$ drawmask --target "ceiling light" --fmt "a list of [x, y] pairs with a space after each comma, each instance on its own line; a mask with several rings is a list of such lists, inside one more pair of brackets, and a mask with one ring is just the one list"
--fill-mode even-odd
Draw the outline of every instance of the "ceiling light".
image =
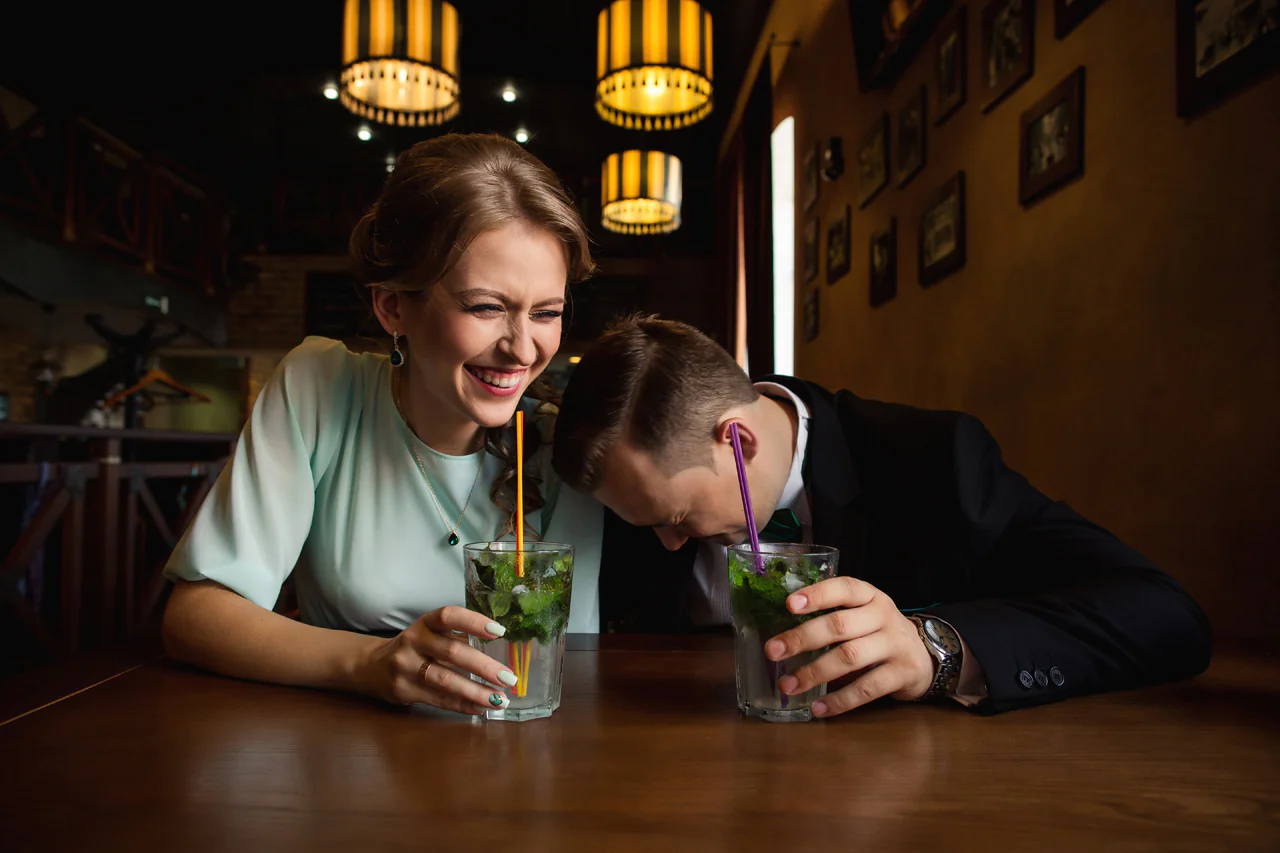
[[508, 85], [502, 89], [501, 95], [502, 100], [508, 103], [514, 102], [517, 98], [517, 92], [512, 86]]
[[339, 91], [336, 85], [332, 83], [329, 83], [324, 86], [323, 91], [324, 97], [330, 100], [338, 99], [339, 95]]
[[648, 234], [669, 233], [679, 228], [681, 223], [680, 213], [682, 200], [681, 163], [677, 157], [658, 151], [630, 150], [608, 156], [602, 166], [602, 224], [606, 229], [623, 234]]
[[371, 131], [367, 125], [360, 125], [356, 132], [357, 138], [365, 142], [369, 141], [372, 137]]
[[614, 124], [634, 130], [667, 130], [688, 126], [701, 120], [712, 110], [712, 16], [696, 1], [660, 2], [649, 0], [614, 0], [598, 14], [596, 86], [595, 103], [599, 116]]
[[568, 360], [570, 364], [577, 364], [581, 362], [582, 358], [581, 356], [570, 356]]
[[521, 144], [525, 144], [528, 140], [530, 136], [529, 132], [524, 128], [519, 128], [514, 135], [516, 141]]
[[388, 0], [346, 0], [343, 27], [343, 67], [341, 72], [339, 97], [350, 111], [372, 121], [401, 126], [421, 126], [441, 124], [457, 115], [460, 105], [459, 63], [458, 59], [460, 22], [455, 6], [444, 0], [414, 0], [405, 4]]

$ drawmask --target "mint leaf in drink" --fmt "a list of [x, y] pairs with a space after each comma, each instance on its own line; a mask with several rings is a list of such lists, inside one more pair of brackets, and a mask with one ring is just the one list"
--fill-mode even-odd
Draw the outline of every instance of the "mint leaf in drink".
[[513, 642], [536, 640], [544, 643], [549, 642], [567, 627], [573, 563], [571, 555], [560, 557], [550, 553], [528, 552], [523, 557], [524, 576], [517, 574], [517, 554], [486, 549], [471, 560], [471, 568], [474, 576], [469, 579], [466, 597], [468, 608], [485, 615], [507, 628], [506, 639]]
[[510, 611], [512, 603], [512, 595], [507, 592], [491, 592], [488, 597], [490, 608], [488, 615], [496, 619], [506, 615]]
[[556, 595], [551, 591], [530, 591], [517, 597], [517, 602], [520, 609], [525, 615], [536, 615], [553, 603]]

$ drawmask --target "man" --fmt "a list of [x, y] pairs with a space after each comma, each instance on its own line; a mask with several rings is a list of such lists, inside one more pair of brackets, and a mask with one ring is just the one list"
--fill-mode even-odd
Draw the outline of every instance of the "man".
[[619, 517], [606, 520], [604, 552], [616, 556], [601, 576], [601, 609], [608, 630], [670, 631], [729, 623], [724, 546], [747, 539], [729, 429], [737, 423], [758, 528], [778, 539], [838, 547], [840, 576], [794, 592], [786, 604], [795, 613], [830, 612], [766, 642], [766, 654], [775, 661], [830, 645], [830, 652], [779, 683], [789, 695], [852, 675], [852, 681], [813, 705], [816, 716], [833, 716], [884, 696], [907, 700], [945, 696], [989, 714], [1090, 693], [1194, 675], [1209, 664], [1210, 628], [1202, 611], [1177, 583], [1111, 534], [1044, 495], [1004, 464], [995, 441], [976, 418], [867, 400], [780, 375], [753, 385], [725, 350], [690, 326], [639, 316], [616, 324], [586, 353], [569, 383], [557, 423], [553, 466], [568, 485], [593, 494]]

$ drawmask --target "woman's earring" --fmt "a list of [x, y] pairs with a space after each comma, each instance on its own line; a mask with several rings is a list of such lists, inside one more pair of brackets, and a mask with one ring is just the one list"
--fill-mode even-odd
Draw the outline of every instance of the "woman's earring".
[[390, 364], [394, 367], [398, 367], [403, 364], [404, 358], [402, 351], [400, 350], [398, 341], [399, 337], [398, 331], [393, 331], [393, 350], [390, 356]]

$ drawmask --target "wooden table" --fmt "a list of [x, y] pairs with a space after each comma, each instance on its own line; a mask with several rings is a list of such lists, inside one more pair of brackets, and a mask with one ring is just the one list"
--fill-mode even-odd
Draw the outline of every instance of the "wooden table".
[[[154, 660], [0, 726], [0, 849], [102, 851], [365, 851], [984, 850], [1280, 850], [1280, 664], [1220, 655], [1207, 675], [1188, 682], [983, 718], [957, 708], [886, 703], [822, 723], [774, 725], [740, 718], [734, 704], [731, 648], [722, 637], [651, 638], [577, 637], [567, 657], [563, 706], [552, 719], [520, 724], [469, 722], [379, 705], [356, 697], [232, 681]], [[70, 687], [66, 668], [27, 687], [30, 709]], [[9, 720], [21, 699], [11, 692], [0, 708]], [[83, 671], [84, 687], [104, 675]]]

